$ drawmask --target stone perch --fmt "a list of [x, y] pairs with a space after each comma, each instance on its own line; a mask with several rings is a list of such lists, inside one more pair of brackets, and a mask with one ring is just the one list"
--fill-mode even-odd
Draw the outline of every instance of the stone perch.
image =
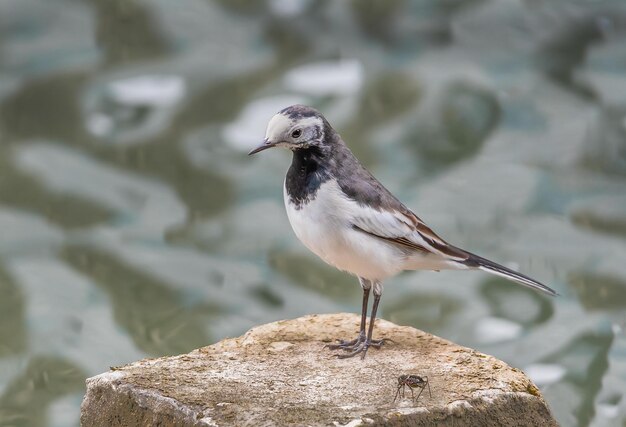
[[[365, 359], [336, 359], [323, 345], [339, 338], [352, 337], [358, 330], [360, 317], [352, 314], [310, 315], [255, 327], [239, 338], [227, 339], [184, 355], [139, 361], [88, 379], [81, 414], [81, 426], [207, 426], [280, 425], [342, 426], [373, 425], [406, 426], [438, 425], [507, 426], [558, 426], [536, 386], [520, 371], [494, 358], [410, 327], [404, 327], [379, 319], [376, 326], [377, 337], [391, 339], [381, 350], [371, 349]], [[397, 378], [404, 373], [429, 377], [432, 399], [426, 388], [416, 403], [412, 401], [408, 389], [405, 398], [393, 401], [397, 388]]]

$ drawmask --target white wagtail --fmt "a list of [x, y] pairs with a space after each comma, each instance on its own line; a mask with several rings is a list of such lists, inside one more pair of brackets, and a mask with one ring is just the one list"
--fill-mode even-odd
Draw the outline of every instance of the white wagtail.
[[[272, 147], [286, 147], [294, 153], [284, 184], [284, 200], [289, 220], [296, 235], [303, 244], [327, 263], [358, 277], [363, 293], [362, 314], [359, 334], [356, 339], [329, 346], [332, 350], [341, 349], [346, 351], [340, 358], [351, 357], [361, 353], [363, 358], [370, 346], [379, 348], [385, 340], [371, 340], [378, 306], [383, 289], [382, 282], [404, 270], [442, 270], [447, 269], [470, 270], [481, 269], [550, 295], [556, 295], [554, 290], [524, 275], [491, 261], [449, 244], [432, 231], [423, 221], [395, 197], [369, 172], [362, 166], [338, 134], [318, 110], [302, 105], [293, 105], [282, 110], [269, 121], [264, 142], [248, 153], [251, 155]], [[373, 287], [374, 299], [367, 336], [365, 333], [369, 294]]]

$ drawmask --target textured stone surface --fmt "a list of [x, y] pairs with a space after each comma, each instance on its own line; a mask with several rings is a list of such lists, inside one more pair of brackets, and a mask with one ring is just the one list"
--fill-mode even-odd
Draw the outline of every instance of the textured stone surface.
[[[310, 316], [267, 324], [252, 329], [241, 337], [227, 340], [179, 356], [139, 361], [87, 380], [87, 391], [82, 407], [81, 422], [83, 426], [155, 425], [166, 426], [289, 425], [474, 425], [529, 425], [544, 426], [557, 425], [535, 385], [520, 371], [494, 358], [409, 327], [404, 327], [382, 320], [377, 321], [376, 336], [392, 339], [382, 350], [371, 349], [365, 359], [336, 359], [323, 345], [339, 338], [352, 338], [358, 329], [359, 317], [351, 313]], [[407, 397], [394, 402], [398, 375], [408, 373], [429, 377], [433, 397], [425, 391], [416, 403]]]

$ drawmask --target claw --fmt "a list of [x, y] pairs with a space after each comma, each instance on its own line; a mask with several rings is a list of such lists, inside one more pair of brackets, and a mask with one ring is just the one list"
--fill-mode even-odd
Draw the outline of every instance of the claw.
[[356, 346], [361, 342], [358, 338], [350, 341], [341, 340], [337, 340], [339, 344], [328, 344], [324, 346], [332, 350], [342, 349], [345, 349]]
[[331, 350], [339, 350], [352, 351], [358, 347], [361, 344], [367, 340], [364, 334], [360, 334], [354, 339], [349, 341], [343, 340], [337, 340], [339, 344], [329, 344], [325, 345], [325, 348], [329, 348]]
[[367, 342], [363, 342], [352, 351], [350, 353], [346, 354], [341, 354], [337, 355], [337, 358], [342, 359], [350, 358], [355, 356], [358, 354], [362, 354], [360, 359], [364, 359], [365, 356], [367, 352], [367, 350], [369, 346]]
[[363, 360], [370, 346], [379, 349], [384, 345], [386, 341], [392, 341], [391, 339], [367, 340], [364, 335], [360, 335], [355, 339], [350, 341], [338, 340], [340, 344], [328, 344], [323, 347], [328, 348], [331, 350], [343, 350], [349, 353], [347, 354], [339, 354], [335, 356], [340, 359], [350, 358], [360, 354]]
[[376, 340], [372, 340], [370, 344], [372, 347], [379, 349], [388, 341], [391, 342], [395, 342], [391, 339], [387, 338], [382, 338], [384, 339]]

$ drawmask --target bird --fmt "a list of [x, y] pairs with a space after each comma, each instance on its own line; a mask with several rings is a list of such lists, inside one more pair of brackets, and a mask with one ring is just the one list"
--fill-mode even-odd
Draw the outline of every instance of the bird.
[[[370, 347], [379, 348], [385, 343], [384, 339], [374, 340], [372, 336], [378, 308], [383, 291], [383, 282], [405, 270], [483, 270], [551, 296], [557, 295], [553, 289], [527, 276], [446, 242], [378, 181], [357, 159], [338, 133], [318, 110], [308, 106], [297, 104], [284, 108], [272, 117], [268, 123], [264, 140], [247, 154], [252, 155], [274, 147], [286, 148], [292, 151], [292, 161], [285, 178], [283, 195], [288, 218], [295, 235], [306, 247], [328, 264], [357, 277], [363, 292], [360, 328], [357, 337], [351, 340], [343, 340], [327, 346], [340, 358], [349, 358], [360, 354], [363, 360]], [[374, 297], [367, 333], [366, 326], [370, 292]]]

